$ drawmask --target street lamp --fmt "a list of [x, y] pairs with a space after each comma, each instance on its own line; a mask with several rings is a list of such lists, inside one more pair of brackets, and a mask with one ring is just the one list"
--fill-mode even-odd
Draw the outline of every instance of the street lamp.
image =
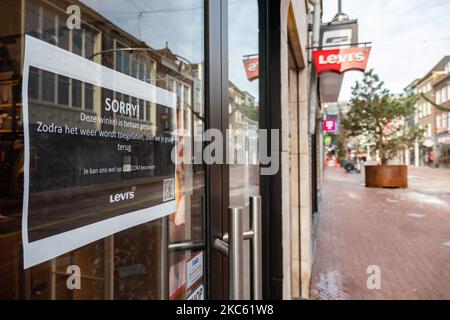
[[349, 20], [349, 16], [346, 14], [342, 12], [342, 0], [338, 0], [338, 12], [334, 17], [332, 20], [334, 22], [346, 21]]

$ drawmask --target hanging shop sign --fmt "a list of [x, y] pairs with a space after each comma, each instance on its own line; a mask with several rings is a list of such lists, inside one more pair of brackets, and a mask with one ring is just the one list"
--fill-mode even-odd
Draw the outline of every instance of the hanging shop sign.
[[[25, 151], [23, 211], [22, 227], [24, 267], [28, 268], [118, 232], [176, 212], [175, 189], [175, 165], [171, 160], [171, 152], [175, 145], [175, 139], [172, 133], [176, 128], [176, 98], [175, 94], [106, 67], [32, 37], [26, 35], [23, 80], [23, 108]], [[73, 90], [65, 90], [63, 85], [58, 90], [58, 97], [49, 103], [51, 96], [41, 97], [34, 89], [38, 87], [54, 88], [56, 81], [71, 84]]]
[[255, 80], [259, 78], [259, 57], [258, 55], [255, 55], [251, 56], [245, 56], [243, 62], [246, 74], [248, 80], [251, 81]]
[[[343, 21], [334, 21], [321, 25], [320, 32], [320, 49], [326, 50], [350, 48], [352, 44], [358, 43], [358, 25], [357, 20], [345, 20]], [[320, 74], [320, 81], [319, 83], [321, 95], [321, 102], [327, 103], [331, 102], [335, 102], [338, 100], [344, 76], [345, 75], [330, 72], [326, 72]], [[314, 121], [313, 117], [310, 121]], [[312, 109], [311, 114], [314, 112]]]
[[313, 52], [313, 57], [316, 71], [319, 75], [325, 72], [332, 72], [340, 74], [352, 70], [356, 70], [364, 72], [366, 69], [371, 49], [370, 47], [364, 47], [362, 48], [349, 48], [326, 50], [318, 50]]
[[326, 146], [330, 146], [332, 142], [332, 136], [328, 135], [326, 135], [323, 140], [323, 141]]
[[336, 119], [326, 119], [324, 120], [323, 121], [323, 131], [326, 133], [334, 133], [336, 130]]
[[343, 21], [335, 21], [324, 24], [321, 25], [320, 32], [320, 42], [322, 47], [326, 47], [330, 49], [335, 48], [349, 48], [351, 44], [358, 43], [358, 24], [357, 20], [345, 20]]

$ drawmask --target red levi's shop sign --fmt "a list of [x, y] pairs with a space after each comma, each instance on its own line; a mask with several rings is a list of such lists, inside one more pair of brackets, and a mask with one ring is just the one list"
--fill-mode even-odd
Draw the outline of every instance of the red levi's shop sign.
[[245, 57], [243, 61], [247, 77], [249, 81], [252, 81], [259, 78], [259, 56], [253, 56], [249, 57]]
[[370, 47], [366, 47], [362, 48], [349, 48], [341, 49], [323, 50], [313, 51], [313, 58], [317, 74], [320, 74], [324, 72], [332, 72], [340, 74], [350, 70], [357, 70], [365, 72], [371, 49]]

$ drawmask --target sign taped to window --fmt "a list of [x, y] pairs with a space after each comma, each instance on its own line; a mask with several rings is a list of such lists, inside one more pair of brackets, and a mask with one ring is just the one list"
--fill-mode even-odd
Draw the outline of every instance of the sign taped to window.
[[23, 111], [25, 148], [22, 234], [24, 258], [24, 268], [28, 268], [118, 232], [168, 215], [176, 211], [175, 165], [171, 160], [171, 153], [175, 144], [176, 114], [176, 94], [114, 70], [32, 37], [26, 35], [23, 80]]

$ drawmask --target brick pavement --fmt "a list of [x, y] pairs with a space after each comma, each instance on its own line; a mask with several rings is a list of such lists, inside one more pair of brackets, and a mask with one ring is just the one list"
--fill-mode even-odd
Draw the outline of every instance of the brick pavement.
[[[450, 170], [444, 170], [428, 168], [410, 168], [410, 188], [405, 190], [399, 189], [372, 189], [363, 187], [363, 174], [348, 174], [339, 168], [329, 168], [325, 173], [319, 221], [316, 227], [316, 252], [311, 285], [311, 299], [450, 299], [450, 248], [447, 243], [450, 239]], [[381, 271], [381, 290], [369, 290], [366, 283], [369, 276], [366, 269], [372, 265], [379, 266]]]

